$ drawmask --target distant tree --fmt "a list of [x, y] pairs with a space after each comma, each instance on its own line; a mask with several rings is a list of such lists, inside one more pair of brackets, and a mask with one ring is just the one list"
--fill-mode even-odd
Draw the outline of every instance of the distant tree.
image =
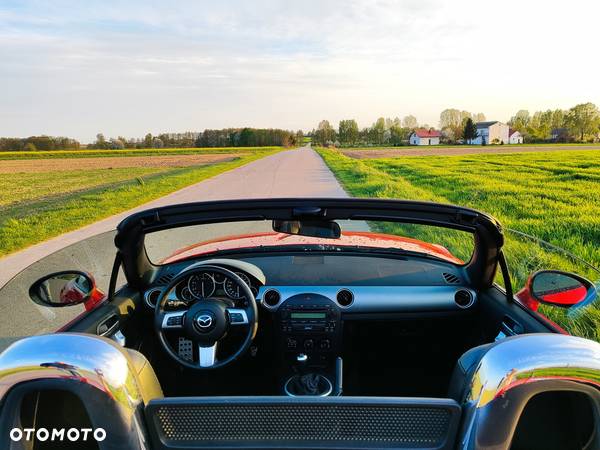
[[484, 113], [475, 113], [477, 114], [473, 114], [473, 120], [475, 123], [482, 122], [486, 121], [486, 117]]
[[357, 142], [359, 135], [359, 131], [357, 123], [353, 118], [349, 120], [342, 120], [339, 122], [338, 133], [338, 139], [342, 145], [353, 145]]
[[384, 118], [380, 116], [372, 127], [372, 135], [374, 139], [374, 143], [380, 145], [385, 143], [386, 122]]
[[119, 139], [111, 138], [110, 141], [109, 145], [111, 149], [123, 149], [126, 147], [125, 146], [124, 142]]
[[151, 133], [148, 133], [144, 138], [142, 144], [144, 148], [152, 148], [153, 146], [153, 137]]
[[336, 138], [336, 132], [327, 120], [322, 120], [319, 124], [315, 132], [314, 139], [317, 144], [324, 145], [329, 145], [333, 144]]
[[477, 128], [475, 124], [471, 118], [468, 118], [465, 123], [462, 136], [464, 140], [468, 143], [471, 143], [476, 137], [477, 139]]
[[37, 149], [35, 145], [32, 143], [30, 142], [25, 145], [25, 151], [36, 151]]
[[390, 131], [390, 144], [397, 146], [402, 145], [404, 141], [408, 139], [408, 137], [412, 130], [408, 128], [404, 128], [399, 125], [395, 124], [390, 127], [389, 133]]
[[463, 112], [457, 109], [446, 109], [440, 113], [440, 119], [439, 126], [449, 140], [454, 141], [458, 140], [462, 135], [464, 127]]
[[164, 147], [164, 143], [163, 142], [160, 138], [156, 137], [155, 136], [152, 140], [152, 148], [162, 148]]
[[418, 127], [418, 123], [416, 117], [412, 115], [408, 115], [403, 118], [402, 124], [404, 128], [408, 128], [413, 129]]
[[107, 142], [103, 134], [99, 132], [96, 136], [96, 141], [88, 146], [88, 148], [99, 149], [106, 149], [110, 148], [109, 142]]
[[591, 103], [585, 103], [583, 104], [579, 104], [570, 109], [569, 110], [566, 115], [565, 122], [572, 134], [578, 137], [579, 141], [583, 141], [587, 135], [594, 137], [600, 132], [600, 112], [595, 104]]
[[544, 141], [549, 139], [553, 128], [557, 128], [553, 126], [554, 111], [550, 110], [545, 111], [536, 111], [530, 119], [526, 129], [528, 137], [528, 140], [535, 141]]
[[560, 109], [555, 109], [557, 110], [552, 111], [551, 125], [551, 129], [555, 129], [562, 128], [565, 126], [565, 118], [566, 114], [564, 110]]
[[520, 110], [508, 121], [508, 125], [512, 128], [518, 131], [522, 134], [526, 133], [531, 119], [529, 111], [525, 110]]

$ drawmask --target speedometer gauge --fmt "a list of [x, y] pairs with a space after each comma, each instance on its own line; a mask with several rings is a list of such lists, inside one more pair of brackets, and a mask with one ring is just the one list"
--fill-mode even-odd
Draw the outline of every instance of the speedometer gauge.
[[192, 296], [197, 299], [209, 297], [215, 292], [216, 286], [214, 279], [207, 273], [206, 273], [192, 275], [189, 279], [188, 284], [188, 288]]
[[[244, 296], [240, 286], [235, 282], [228, 277], [225, 282], [224, 287], [225, 292], [230, 298], [235, 299], [239, 299]], [[249, 279], [245, 274], [236, 272], [235, 274], [242, 279], [247, 286], [251, 288], [251, 283]]]

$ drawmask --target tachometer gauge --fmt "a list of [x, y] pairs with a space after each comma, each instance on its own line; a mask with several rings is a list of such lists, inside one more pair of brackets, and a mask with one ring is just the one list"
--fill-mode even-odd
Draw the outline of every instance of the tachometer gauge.
[[188, 288], [192, 296], [197, 299], [209, 297], [215, 292], [216, 286], [214, 279], [207, 273], [206, 273], [192, 275], [189, 279], [188, 284]]
[[[224, 287], [225, 292], [230, 298], [235, 299], [239, 299], [244, 296], [242, 291], [239, 285], [229, 278], [227, 278], [225, 282]], [[251, 283], [249, 279], [245, 274], [236, 272], [236, 275], [241, 278], [248, 287], [251, 287]]]

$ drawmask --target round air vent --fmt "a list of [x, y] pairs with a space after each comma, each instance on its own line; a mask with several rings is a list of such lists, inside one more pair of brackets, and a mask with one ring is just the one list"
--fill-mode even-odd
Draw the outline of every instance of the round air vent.
[[146, 304], [150, 307], [154, 309], [162, 291], [159, 289], [152, 289], [146, 292], [144, 297]]
[[336, 298], [337, 302], [340, 306], [344, 307], [348, 307], [353, 303], [354, 297], [353, 293], [350, 290], [346, 289], [342, 289], [337, 293]]
[[455, 303], [461, 308], [466, 309], [464, 308], [469, 308], [474, 302], [474, 298], [473, 294], [469, 291], [465, 290], [458, 290], [455, 294]]
[[278, 305], [281, 299], [281, 295], [280, 294], [277, 290], [271, 289], [266, 291], [263, 295], [263, 302], [266, 306], [270, 307], [274, 307]]

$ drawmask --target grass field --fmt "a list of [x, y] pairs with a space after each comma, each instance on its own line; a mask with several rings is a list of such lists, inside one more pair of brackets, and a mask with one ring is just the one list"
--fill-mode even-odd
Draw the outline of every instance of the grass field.
[[[321, 155], [350, 194], [360, 197], [401, 198], [451, 203], [476, 208], [494, 215], [506, 227], [535, 236], [567, 250], [600, 268], [600, 204], [597, 199], [600, 192], [600, 151], [589, 150], [583, 151], [547, 152], [512, 154], [421, 157], [408, 157], [356, 160], [334, 150], [318, 149]], [[528, 275], [537, 269], [548, 268], [574, 270], [597, 281], [598, 273], [578, 263], [509, 233], [507, 237], [506, 251], [514, 288], [521, 288]], [[570, 331], [600, 341], [600, 309], [596, 304], [586, 308], [585, 314], [568, 315], [561, 309], [542, 307], [542, 311]]]
[[173, 148], [151, 149], [134, 149], [112, 150], [67, 150], [45, 151], [28, 151], [0, 152], [0, 160], [44, 159], [55, 158], [78, 158], [101, 157], [153, 156], [164, 155], [179, 155], [234, 153], [249, 153], [280, 150], [280, 147], [224, 147], [222, 148]]
[[[76, 162], [72, 170], [50, 171], [34, 173], [0, 173], [0, 257], [36, 243], [134, 207], [205, 179], [281, 150], [275, 148], [245, 149], [236, 157], [227, 161], [210, 164], [177, 167], [166, 165], [159, 167], [127, 167], [90, 170], [75, 170]], [[222, 153], [222, 149], [217, 149], [215, 153]], [[39, 160], [40, 165], [44, 164], [44, 160]], [[228, 149], [229, 155], [233, 149]], [[178, 154], [180, 149], [175, 149]]]
[[348, 146], [340, 147], [340, 150], [379, 150], [390, 149], [394, 150], [411, 149], [421, 149], [452, 148], [459, 149], [463, 148], [482, 149], [494, 149], [526, 147], [566, 148], [564, 149], [583, 147], [599, 147], [599, 144], [589, 143], [524, 143], [520, 144], [487, 145], [455, 145], [443, 144], [422, 146], [412, 145], [403, 145], [397, 146], [383, 145], [361, 146]]

